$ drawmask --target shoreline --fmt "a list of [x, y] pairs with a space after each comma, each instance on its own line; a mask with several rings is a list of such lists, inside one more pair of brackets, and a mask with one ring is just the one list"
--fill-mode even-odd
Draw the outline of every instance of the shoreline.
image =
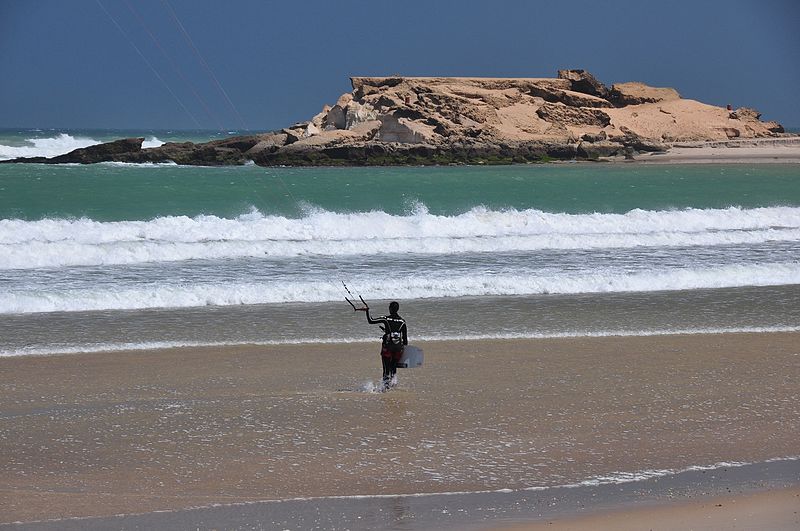
[[211, 504], [181, 509], [102, 516], [72, 517], [24, 522], [0, 522], [0, 529], [75, 530], [98, 530], [114, 528], [161, 529], [253, 527], [266, 525], [270, 528], [295, 529], [315, 528], [382, 529], [393, 528], [401, 522], [405, 529], [464, 529], [474, 531], [514, 531], [548, 529], [671, 529], [675, 528], [714, 529], [733, 524], [756, 525], [762, 529], [787, 529], [800, 522], [800, 458], [794, 458], [678, 472], [674, 474], [616, 483], [612, 482], [596, 485], [558, 486], [507, 491], [335, 496]]
[[[689, 466], [727, 462], [759, 463], [795, 453], [799, 417], [796, 375], [798, 332], [703, 335], [462, 341], [420, 343], [426, 353], [425, 367], [400, 372], [400, 387], [388, 393], [367, 392], [381, 371], [373, 344], [200, 347], [145, 351], [0, 358], [7, 384], [0, 388], [0, 498], [0, 522], [92, 517], [112, 518], [117, 514], [147, 513], [156, 527], [171, 527], [172, 514], [182, 523], [190, 507], [216, 505], [239, 507], [266, 500], [353, 495], [381, 496], [369, 509], [396, 519], [386, 505], [407, 493], [425, 493], [425, 500], [445, 492], [477, 492], [487, 500], [491, 524], [503, 516], [490, 510], [497, 498], [525, 488], [569, 484], [626, 472], [682, 469]], [[342, 507], [344, 515], [358, 516], [350, 498]], [[405, 518], [416, 529], [426, 529], [426, 520]], [[671, 475], [647, 479], [664, 486]], [[482, 523], [484, 519], [468, 513], [466, 523]], [[786, 468], [779, 462], [764, 469]]]
[[773, 530], [795, 529], [800, 523], [800, 489], [796, 479], [785, 482], [767, 480], [759, 486], [744, 487], [740, 484], [726, 486], [704, 487], [702, 481], [696, 484], [697, 488], [707, 490], [697, 495], [670, 492], [658, 487], [636, 499], [620, 500], [610, 503], [606, 501], [584, 505], [571, 511], [518, 519], [514, 522], [475, 527], [487, 531], [517, 531], [564, 530], [579, 531], [600, 530], [631, 531], [643, 529], [659, 530], [682, 529], [706, 530], [735, 528]]
[[[800, 135], [796, 138], [771, 139], [775, 144], [770, 146], [770, 140], [760, 139], [743, 140], [740, 148], [732, 142], [711, 141], [693, 144], [680, 144], [669, 148], [665, 151], [641, 152], [628, 159], [620, 155], [593, 159], [581, 158], [566, 159], [550, 158], [537, 161], [518, 162], [513, 160], [502, 161], [438, 162], [434, 160], [427, 162], [421, 159], [413, 162], [399, 162], [386, 164], [375, 164], [341, 161], [327, 164], [292, 164], [258, 165], [264, 168], [375, 168], [398, 167], [468, 167], [554, 165], [583, 164], [667, 165], [752, 164], [782, 164], [791, 165], [800, 164]], [[110, 164], [135, 167], [147, 166], [184, 167], [239, 167], [257, 164], [251, 160], [242, 164], [203, 165], [180, 163], [170, 160], [155, 162], [101, 161], [87, 164]], [[39, 161], [15, 162], [10, 159], [4, 159], [0, 163], [17, 164], [51, 164]], [[66, 162], [54, 164], [58, 166], [81, 166], [87, 163]], [[758, 141], [762, 143], [750, 146]]]
[[[299, 340], [281, 340], [257, 342], [221, 342], [175, 343], [163, 342], [135, 344], [107, 344], [85, 347], [75, 346], [57, 350], [48, 351], [40, 349], [25, 351], [0, 352], [0, 360], [7, 358], [61, 356], [67, 356], [89, 354], [116, 355], [134, 355], [139, 352], [158, 351], [178, 351], [194, 349], [223, 348], [232, 348], [287, 347], [291, 348], [308, 346], [322, 349], [342, 344], [336, 341], [322, 341], [318, 339], [301, 339]], [[498, 335], [484, 336], [418, 337], [417, 343], [431, 344], [455, 342], [478, 342], [533, 341], [567, 339], [636, 338], [667, 338], [673, 336], [701, 336], [751, 334], [792, 333], [800, 332], [800, 327], [788, 326], [784, 327], [748, 327], [736, 329], [691, 329], [639, 331], [613, 331], [597, 333], [556, 333], [533, 336], [502, 336]], [[374, 345], [375, 337], [363, 338], [349, 338], [343, 343], [352, 346]]]
[[[632, 150], [627, 156], [619, 150], [608, 153], [598, 152], [583, 156], [579, 154], [581, 142], [550, 145], [546, 153], [537, 151], [526, 145], [498, 147], [475, 152], [465, 151], [463, 147], [432, 144], [409, 144], [390, 142], [370, 148], [360, 145], [340, 148], [349, 152], [332, 158], [309, 148], [297, 155], [296, 159], [291, 157], [274, 161], [260, 160], [242, 155], [232, 159], [210, 160], [196, 160], [184, 157], [136, 158], [117, 157], [114, 150], [127, 149], [144, 138], [129, 138], [96, 144], [51, 158], [35, 157], [12, 159], [0, 159], [0, 164], [38, 164], [71, 165], [104, 164], [201, 167], [230, 167], [256, 165], [268, 168], [287, 168], [408, 167], [490, 166], [591, 163], [658, 164], [800, 164], [800, 134], [785, 133], [778, 137], [762, 137], [666, 143], [640, 150]], [[74, 157], [75, 153], [89, 151], [99, 154], [88, 158]], [[212, 144], [229, 142], [235, 144], [239, 136], [208, 142]], [[370, 149], [377, 150], [380, 154], [375, 156]], [[112, 153], [106, 157], [106, 150]]]
[[648, 164], [673, 164], [677, 165], [688, 164], [796, 164], [800, 163], [800, 136], [775, 139], [747, 139], [724, 141], [714, 141], [691, 143], [677, 143], [664, 152], [641, 153], [632, 161], [616, 158], [614, 162], [622, 162]]

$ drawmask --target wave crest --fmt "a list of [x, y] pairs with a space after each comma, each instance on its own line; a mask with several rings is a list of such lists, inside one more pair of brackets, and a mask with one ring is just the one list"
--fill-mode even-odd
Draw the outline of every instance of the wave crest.
[[669, 246], [707, 246], [733, 244], [756, 244], [771, 241], [800, 241], [800, 207], [697, 209], [670, 211], [633, 210], [624, 214], [578, 214], [548, 213], [538, 210], [490, 210], [480, 206], [455, 216], [433, 215], [420, 202], [408, 215], [400, 216], [378, 211], [358, 213], [337, 213], [307, 206], [301, 219], [265, 215], [255, 210], [232, 219], [210, 215], [161, 217], [146, 221], [101, 222], [87, 219], [0, 220], [0, 269], [22, 269], [87, 265], [104, 265], [247, 257], [339, 256], [407, 253], [417, 254], [489, 253], [557, 249], [585, 249]]
[[[53, 157], [65, 154], [76, 149], [83, 148], [98, 144], [104, 141], [87, 137], [75, 136], [65, 133], [61, 133], [53, 137], [25, 139], [25, 145], [15, 146], [0, 144], [0, 161], [22, 157]], [[145, 138], [142, 148], [160, 147], [164, 142], [154, 136]]]
[[[359, 282], [365, 285], [381, 285], [383, 289], [401, 299], [445, 298], [449, 297], [665, 291], [679, 290], [800, 284], [800, 268], [795, 264], [774, 263], [694, 268], [667, 269], [634, 273], [617, 271], [591, 273], [571, 272], [534, 275], [485, 273], [409, 275], [386, 278], [381, 274], [363, 274]], [[0, 313], [26, 313], [66, 311], [121, 310], [298, 302], [326, 302], [342, 300], [341, 285], [326, 279], [301, 279], [289, 281], [279, 279], [275, 281], [246, 282], [226, 281], [203, 284], [150, 284], [142, 286], [112, 286], [87, 289], [51, 289], [44, 293], [38, 289], [27, 289], [0, 293]]]

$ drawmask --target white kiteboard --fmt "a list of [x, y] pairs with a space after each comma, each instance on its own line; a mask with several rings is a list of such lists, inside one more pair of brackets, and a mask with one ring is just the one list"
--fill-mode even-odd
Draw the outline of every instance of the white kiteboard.
[[419, 348], [412, 345], [408, 345], [404, 347], [404, 351], [397, 365], [398, 368], [415, 368], [423, 365], [423, 360], [424, 358], [422, 349]]

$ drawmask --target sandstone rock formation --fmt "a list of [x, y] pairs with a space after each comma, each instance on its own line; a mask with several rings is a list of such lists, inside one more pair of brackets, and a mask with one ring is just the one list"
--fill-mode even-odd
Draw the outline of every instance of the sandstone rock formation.
[[744, 108], [733, 111], [683, 98], [675, 89], [651, 87], [637, 82], [613, 84], [610, 89], [585, 70], [559, 70], [557, 78], [351, 77], [353, 89], [308, 121], [271, 133], [232, 138], [200, 144], [169, 143], [157, 148], [141, 149], [141, 139], [130, 139], [74, 151], [46, 162], [94, 162], [105, 160], [136, 162], [174, 161], [178, 163], [207, 165], [242, 164], [251, 160], [263, 165], [324, 165], [498, 163], [527, 162], [554, 159], [591, 159], [667, 149], [673, 143], [768, 137], [784, 132], [779, 123], [760, 121], [760, 113]]
[[639, 82], [613, 84], [609, 93], [610, 99], [616, 107], [622, 107], [632, 105], [640, 105], [648, 103], [677, 100], [681, 98], [679, 93], [674, 88], [663, 88], [651, 87]]

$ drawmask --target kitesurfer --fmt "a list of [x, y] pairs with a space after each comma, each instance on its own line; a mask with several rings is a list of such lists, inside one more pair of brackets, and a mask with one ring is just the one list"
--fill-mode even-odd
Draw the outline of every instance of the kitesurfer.
[[389, 304], [389, 315], [382, 316], [374, 319], [369, 315], [369, 306], [356, 309], [365, 312], [367, 320], [370, 324], [379, 324], [384, 332], [382, 339], [381, 357], [383, 368], [383, 375], [382, 380], [384, 388], [390, 388], [397, 384], [396, 374], [398, 362], [402, 356], [405, 347], [408, 343], [406, 321], [398, 314], [399, 308], [399, 303], [394, 301]]

